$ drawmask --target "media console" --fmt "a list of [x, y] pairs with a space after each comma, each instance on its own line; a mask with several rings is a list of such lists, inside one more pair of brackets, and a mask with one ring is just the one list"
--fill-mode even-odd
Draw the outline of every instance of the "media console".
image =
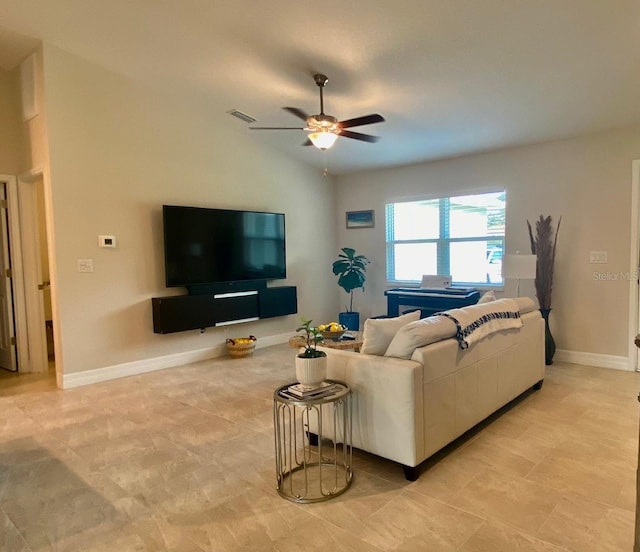
[[152, 298], [154, 332], [162, 334], [247, 322], [297, 313], [297, 287], [291, 286], [267, 287], [263, 285], [251, 289], [246, 286], [239, 286], [226, 288], [221, 287], [206, 293]]

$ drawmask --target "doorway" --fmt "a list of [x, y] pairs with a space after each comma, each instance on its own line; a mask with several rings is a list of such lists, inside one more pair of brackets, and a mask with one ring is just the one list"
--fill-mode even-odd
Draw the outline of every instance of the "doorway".
[[[44, 175], [40, 169], [18, 176], [19, 232], [21, 237], [25, 316], [27, 337], [25, 354], [19, 364], [19, 371], [36, 372], [50, 372], [49, 357], [47, 346], [47, 325], [53, 327], [53, 320], [51, 305], [51, 292], [49, 272], [49, 262], [45, 200]], [[20, 337], [20, 329], [18, 326], [18, 345], [23, 341]], [[51, 370], [55, 375], [55, 364], [51, 364]], [[52, 344], [51, 357], [55, 358]]]
[[[4, 327], [14, 329], [13, 344], [17, 361], [15, 367], [19, 373], [38, 373], [55, 377], [55, 348], [53, 344], [53, 331], [54, 323], [49, 272], [46, 205], [43, 170], [33, 170], [18, 177], [0, 176], [0, 242], [4, 251], [2, 229], [6, 227], [7, 256], [10, 272], [4, 271], [0, 262], [0, 318], [4, 315], [2, 281], [3, 275], [10, 275], [10, 285], [5, 287], [12, 292], [13, 308], [13, 324], [0, 321], [0, 354], [1, 358]], [[2, 191], [6, 194], [6, 209], [2, 209]], [[7, 221], [4, 226], [4, 214]]]
[[12, 372], [18, 372], [16, 340], [15, 335], [15, 314], [13, 298], [14, 294], [13, 289], [10, 230], [9, 224], [8, 183], [1, 180], [0, 185], [0, 368]]
[[630, 257], [631, 259], [629, 277], [629, 343], [629, 369], [637, 371], [640, 371], [640, 356], [634, 342], [634, 338], [640, 334], [640, 221], [640, 160], [635, 160], [632, 162], [631, 231], [631, 248]]
[[41, 292], [44, 315], [45, 339], [49, 369], [55, 368], [55, 353], [53, 337], [53, 323], [51, 289], [51, 280], [50, 276], [47, 231], [44, 191], [44, 183], [41, 177], [34, 182], [35, 187], [37, 219], [37, 226], [36, 245], [39, 255], [40, 265], [37, 269], [40, 275], [37, 287], [38, 291]]

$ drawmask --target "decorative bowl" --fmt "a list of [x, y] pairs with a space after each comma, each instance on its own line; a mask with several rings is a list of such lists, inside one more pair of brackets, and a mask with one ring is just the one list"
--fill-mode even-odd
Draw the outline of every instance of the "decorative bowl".
[[227, 349], [230, 355], [235, 358], [244, 358], [252, 355], [255, 349], [257, 338], [252, 335], [248, 337], [229, 339], [226, 340]]
[[340, 338], [346, 331], [347, 330], [341, 330], [339, 331], [324, 331], [320, 332], [324, 339], [327, 340], [336, 340]]

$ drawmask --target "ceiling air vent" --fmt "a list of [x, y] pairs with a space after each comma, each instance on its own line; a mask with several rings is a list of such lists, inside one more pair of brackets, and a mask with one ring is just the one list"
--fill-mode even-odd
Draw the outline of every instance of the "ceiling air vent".
[[252, 123], [256, 121], [256, 119], [238, 110], [234, 109], [227, 111], [227, 113], [247, 123]]

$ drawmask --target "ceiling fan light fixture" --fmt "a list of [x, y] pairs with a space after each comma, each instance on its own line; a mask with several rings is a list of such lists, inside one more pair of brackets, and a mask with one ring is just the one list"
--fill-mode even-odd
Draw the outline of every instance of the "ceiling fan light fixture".
[[338, 136], [339, 135], [327, 129], [322, 129], [322, 130], [309, 134], [308, 137], [315, 147], [319, 149], [324, 150], [331, 148], [337, 140]]
[[332, 147], [339, 136], [367, 143], [376, 143], [380, 137], [348, 130], [354, 127], [384, 122], [385, 118], [376, 113], [340, 121], [335, 117], [324, 113], [323, 89], [329, 79], [323, 74], [316, 74], [313, 79], [319, 88], [320, 96], [320, 110], [319, 114], [308, 115], [304, 110], [294, 107], [283, 107], [286, 111], [305, 122], [305, 127], [248, 127], [252, 130], [303, 130], [308, 132], [307, 139], [300, 145], [305, 146], [313, 146], [323, 151]]

